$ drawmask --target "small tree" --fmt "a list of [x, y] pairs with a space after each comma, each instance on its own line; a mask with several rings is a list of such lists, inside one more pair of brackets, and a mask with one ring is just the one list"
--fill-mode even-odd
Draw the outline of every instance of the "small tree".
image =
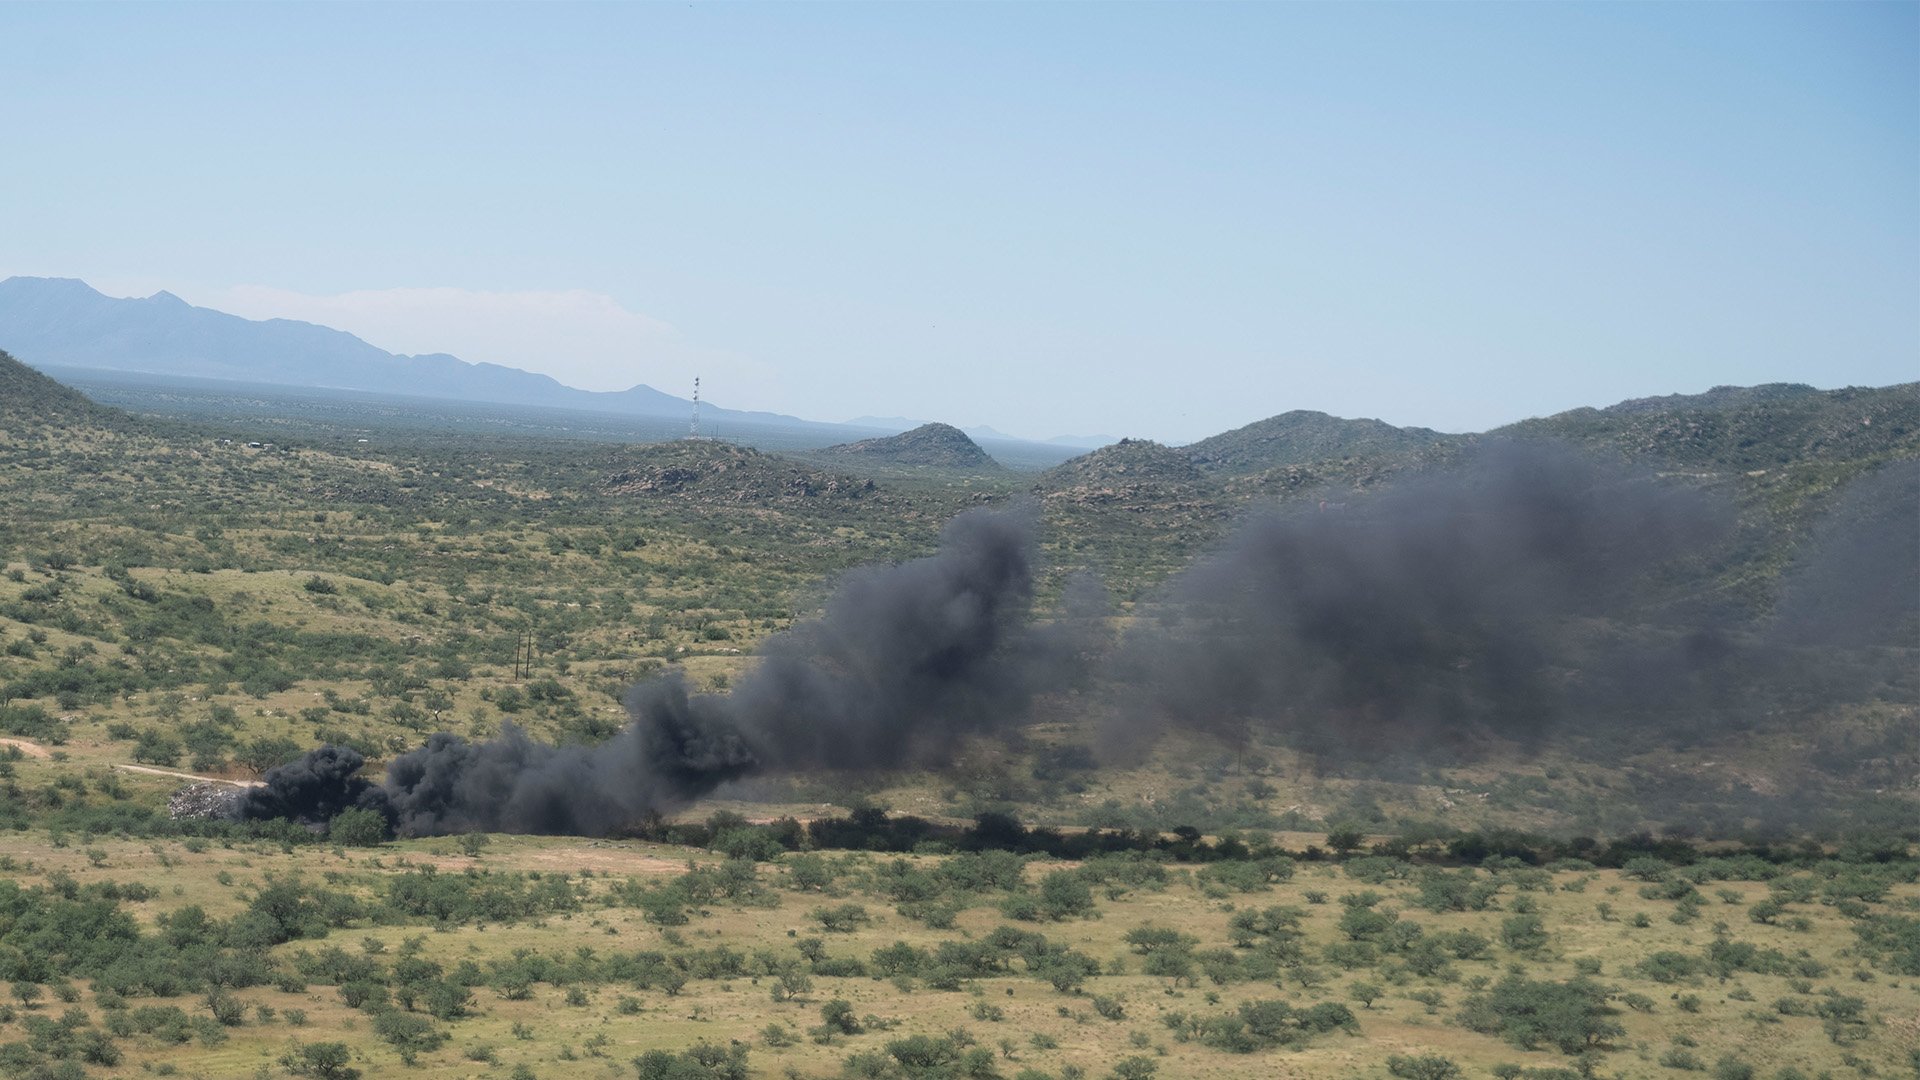
[[1329, 846], [1341, 855], [1345, 855], [1363, 846], [1365, 842], [1365, 833], [1357, 827], [1350, 825], [1336, 825], [1327, 836], [1326, 841]]
[[182, 743], [159, 730], [150, 728], [141, 732], [132, 753], [136, 761], [147, 764], [165, 766], [173, 766], [177, 764], [183, 751]]
[[849, 902], [832, 907], [816, 909], [812, 914], [828, 932], [851, 933], [872, 919], [864, 907], [858, 904]]
[[1352, 983], [1348, 989], [1349, 996], [1362, 1004], [1363, 1008], [1370, 1009], [1372, 1001], [1378, 999], [1383, 993], [1383, 988], [1379, 985], [1362, 981]]
[[848, 1035], [858, 1035], [865, 1029], [856, 1016], [850, 1003], [841, 999], [835, 999], [822, 1006], [821, 1011], [824, 1027], [833, 1032]]
[[1042, 878], [1040, 905], [1045, 916], [1056, 921], [1092, 914], [1094, 902], [1090, 886], [1081, 876], [1071, 871], [1055, 871]]
[[345, 1043], [333, 1042], [297, 1045], [281, 1059], [281, 1064], [290, 1074], [321, 1080], [359, 1080], [361, 1071], [348, 1065], [351, 1058], [349, 1049]]
[[780, 973], [771, 993], [774, 1001], [783, 1001], [803, 996], [811, 991], [813, 987], [811, 976], [797, 968], [790, 968]]
[[299, 757], [301, 753], [299, 745], [290, 739], [282, 737], [263, 736], [252, 740], [242, 746], [235, 758], [239, 763], [257, 773], [261, 773]]
[[375, 846], [385, 841], [389, 834], [388, 824], [384, 816], [374, 810], [356, 807], [342, 811], [329, 822], [328, 837], [336, 843], [348, 846]]
[[433, 1051], [446, 1042], [450, 1036], [436, 1028], [424, 1017], [397, 1011], [385, 1011], [375, 1018], [375, 1031], [395, 1049], [404, 1063], [410, 1066], [415, 1064], [420, 1053]]
[[1503, 920], [1500, 933], [1502, 943], [1508, 948], [1517, 952], [1532, 952], [1543, 948], [1549, 941], [1543, 921], [1537, 914], [1519, 914]]
[[465, 987], [445, 979], [429, 982], [424, 988], [424, 1003], [428, 1011], [437, 1018], [443, 1020], [454, 1020], [467, 1016], [472, 1002], [472, 993]]

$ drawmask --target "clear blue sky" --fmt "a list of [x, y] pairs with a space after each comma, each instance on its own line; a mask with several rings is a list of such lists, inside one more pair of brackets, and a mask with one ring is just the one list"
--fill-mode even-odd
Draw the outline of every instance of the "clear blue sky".
[[1874, 385], [1920, 378], [1920, 4], [878, 5], [0, 5], [6, 88], [0, 102], [0, 272], [76, 276], [121, 294], [165, 288], [210, 306], [329, 319], [386, 347], [517, 364], [600, 389], [644, 381], [678, 393], [700, 372], [714, 401], [824, 419], [894, 413], [1038, 435], [1093, 431], [1183, 441], [1296, 407], [1459, 430], [1625, 397], [1773, 380]]

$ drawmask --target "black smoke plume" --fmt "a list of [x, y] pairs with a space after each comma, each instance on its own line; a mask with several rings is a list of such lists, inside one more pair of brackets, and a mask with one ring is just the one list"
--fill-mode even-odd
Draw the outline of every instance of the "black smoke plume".
[[263, 786], [249, 789], [240, 795], [237, 808], [240, 817], [268, 819], [283, 818], [307, 824], [323, 824], [349, 808], [369, 808], [390, 816], [384, 791], [359, 773], [365, 763], [362, 754], [347, 747], [322, 746], [291, 762], [266, 771]]
[[599, 835], [663, 809], [677, 806], [755, 767], [758, 759], [731, 730], [723, 710], [703, 704], [698, 715], [677, 676], [649, 689], [671, 705], [596, 746], [554, 746], [531, 739], [510, 723], [496, 739], [474, 743], [444, 732], [431, 737], [426, 745], [391, 762], [384, 789], [398, 830], [411, 835], [477, 831]]
[[[537, 742], [509, 724], [498, 738], [475, 743], [444, 732], [392, 762], [379, 794], [401, 834], [430, 834], [474, 830], [597, 835], [698, 798], [723, 782], [758, 771], [906, 766], [941, 760], [958, 740], [1024, 721], [1034, 691], [1059, 679], [1078, 654], [1057, 633], [1037, 634], [1029, 623], [1034, 587], [1034, 518], [1025, 511], [973, 511], [947, 525], [937, 554], [902, 564], [854, 571], [839, 586], [820, 617], [764, 642], [761, 662], [727, 695], [690, 693], [677, 674], [638, 685], [627, 697], [631, 723], [612, 739], [595, 746], [553, 746]], [[321, 785], [281, 783], [270, 773], [266, 791], [247, 807], [249, 816], [307, 816], [346, 797]]]
[[[1698, 555], [1726, 530], [1726, 512], [1701, 493], [1604, 468], [1559, 447], [1497, 443], [1477, 450], [1447, 472], [1419, 477], [1371, 498], [1255, 518], [1221, 551], [1178, 577], [1120, 649], [1113, 682], [1126, 688], [1102, 745], [1122, 754], [1170, 728], [1206, 730], [1232, 741], [1245, 741], [1257, 727], [1281, 731], [1303, 750], [1330, 755], [1372, 757], [1462, 743], [1485, 735], [1537, 738], [1598, 690], [1593, 681], [1619, 660], [1605, 644], [1605, 618], [1635, 611], [1662, 569]], [[1664, 657], [1692, 646], [1676, 640], [1654, 650]]]
[[1599, 464], [1552, 445], [1493, 443], [1376, 495], [1252, 518], [1217, 555], [1201, 560], [1137, 610], [1132, 628], [1114, 645], [1104, 592], [1089, 582], [1070, 583], [1052, 623], [1034, 624], [1034, 518], [1026, 512], [973, 511], [950, 522], [935, 556], [849, 574], [817, 618], [763, 643], [760, 662], [726, 695], [692, 693], [676, 674], [635, 686], [626, 699], [631, 724], [600, 746], [547, 746], [508, 724], [498, 738], [475, 742], [445, 733], [392, 762], [381, 786], [357, 778], [358, 754], [329, 747], [267, 775], [267, 787], [247, 797], [246, 815], [320, 821], [351, 805], [379, 809], [405, 835], [475, 830], [599, 835], [687, 803], [732, 779], [766, 771], [903, 767], [944, 762], [960, 740], [1025, 724], [1036, 693], [1092, 681], [1105, 753], [1122, 757], [1169, 731], [1202, 731], [1236, 743], [1273, 733], [1314, 758], [1466, 757], [1492, 740], [1527, 745], [1559, 732], [1595, 740], [1661, 739], [1670, 744], [1792, 719], [1860, 695], [1914, 701], [1911, 649], [1920, 642], [1920, 463], [1898, 462], [1854, 485], [1801, 547], [1769, 621], [1724, 598], [1746, 573], [1730, 506], [1694, 486]]
[[1920, 459], [1892, 462], [1850, 484], [1819, 524], [1790, 569], [1772, 632], [1781, 641], [1855, 647], [1891, 646], [1920, 647]]

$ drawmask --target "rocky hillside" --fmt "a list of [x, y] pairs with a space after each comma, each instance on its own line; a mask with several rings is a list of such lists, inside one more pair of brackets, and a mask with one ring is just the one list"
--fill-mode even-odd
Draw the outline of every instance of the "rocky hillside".
[[821, 450], [819, 454], [861, 459], [895, 465], [972, 471], [998, 470], [1002, 467], [964, 432], [950, 425], [938, 422], [925, 424], [900, 434], [832, 446]]
[[1778, 384], [1744, 388], [1721, 387], [1699, 395], [1635, 399], [1601, 409], [1585, 408], [1508, 425], [1489, 434], [1525, 438], [1550, 438], [1635, 460], [1743, 472], [1825, 462], [1867, 462], [1920, 455], [1920, 382], [1880, 388], [1850, 388], [1822, 391], [1800, 385]]
[[1209, 437], [1181, 449], [1195, 464], [1210, 471], [1237, 475], [1257, 473], [1277, 467], [1356, 457], [1375, 457], [1418, 451], [1453, 437], [1427, 428], [1399, 428], [1376, 419], [1347, 419], [1315, 411], [1295, 410]]

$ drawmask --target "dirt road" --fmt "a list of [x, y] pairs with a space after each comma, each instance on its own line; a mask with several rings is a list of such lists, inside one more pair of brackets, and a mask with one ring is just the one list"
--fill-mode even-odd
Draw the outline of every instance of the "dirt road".
[[[264, 786], [260, 780], [237, 780], [206, 776], [162, 768], [132, 764], [116, 763], [112, 767], [120, 770], [144, 774], [169, 777], [190, 781], [229, 785], [239, 787], [253, 787]], [[51, 752], [45, 747], [27, 740], [12, 738], [0, 738], [0, 747], [16, 747], [28, 757], [44, 760], [50, 758]]]
[[26, 740], [10, 738], [0, 738], [0, 746], [15, 747], [21, 750], [26, 756], [38, 759], [46, 759], [50, 757], [50, 752], [44, 747]]
[[121, 770], [151, 775], [170, 777], [191, 781], [218, 784], [223, 784], [240, 787], [255, 787], [264, 786], [260, 780], [234, 780], [223, 778], [206, 776], [148, 766], [129, 764], [115, 764], [113, 767]]

